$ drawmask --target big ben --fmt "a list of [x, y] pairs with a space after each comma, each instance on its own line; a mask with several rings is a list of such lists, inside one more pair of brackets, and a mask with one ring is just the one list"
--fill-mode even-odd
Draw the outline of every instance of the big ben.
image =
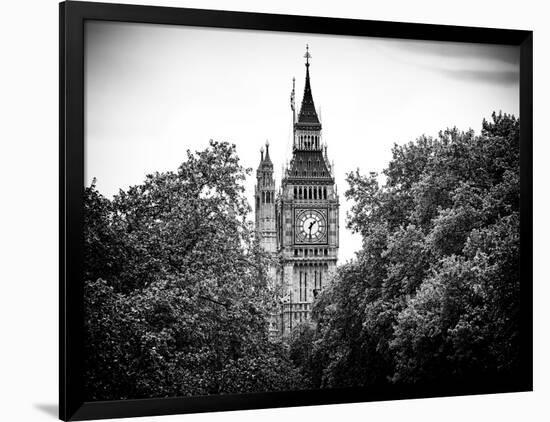
[[[272, 331], [284, 336], [290, 333], [295, 326], [310, 319], [313, 301], [317, 295], [329, 282], [337, 264], [339, 240], [339, 200], [335, 183], [333, 166], [328, 161], [327, 146], [322, 137], [322, 125], [316, 110], [311, 89], [310, 66], [311, 54], [306, 46], [305, 63], [306, 70], [305, 85], [300, 110], [296, 114], [294, 100], [295, 90], [293, 85], [291, 97], [291, 104], [293, 123], [293, 138], [292, 157], [288, 166], [284, 169], [280, 186], [276, 200], [271, 204], [262, 202], [264, 197], [270, 198], [267, 190], [275, 189], [270, 181], [266, 184], [265, 194], [256, 190], [256, 217], [257, 227], [262, 229], [260, 233], [262, 244], [266, 250], [272, 251], [274, 246], [280, 263], [274, 272], [276, 284], [280, 287], [281, 297], [280, 310], [272, 322]], [[258, 171], [258, 182], [263, 181], [265, 176], [272, 177], [272, 165], [270, 159], [262, 154], [262, 158]], [[265, 223], [273, 214], [275, 218], [275, 243]]]

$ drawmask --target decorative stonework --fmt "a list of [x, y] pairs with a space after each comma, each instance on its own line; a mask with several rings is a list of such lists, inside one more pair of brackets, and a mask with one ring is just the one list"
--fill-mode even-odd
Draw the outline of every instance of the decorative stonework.
[[335, 183], [333, 166], [328, 162], [327, 147], [322, 140], [322, 125], [317, 114], [312, 94], [309, 70], [311, 56], [307, 47], [305, 88], [300, 110], [296, 120], [294, 85], [291, 96], [291, 104], [294, 125], [293, 154], [289, 165], [284, 169], [280, 187], [276, 197], [272, 163], [269, 154], [269, 144], [266, 144], [265, 155], [262, 148], [260, 164], [257, 171], [257, 184], [255, 190], [255, 210], [256, 230], [263, 248], [279, 258], [279, 265], [271, 271], [274, 283], [281, 293], [280, 308], [273, 316], [271, 326], [271, 336], [287, 336], [297, 324], [310, 320], [313, 299], [329, 282], [337, 263], [339, 242], [339, 200]]

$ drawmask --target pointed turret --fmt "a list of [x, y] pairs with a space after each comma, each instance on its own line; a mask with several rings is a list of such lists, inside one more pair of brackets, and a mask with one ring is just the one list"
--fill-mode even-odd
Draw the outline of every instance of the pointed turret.
[[272, 162], [269, 155], [269, 140], [266, 140], [266, 145], [265, 143], [266, 151], [266, 152], [264, 160], [263, 160], [265, 164], [267, 164], [273, 166]]
[[257, 171], [257, 177], [266, 172], [269, 173], [272, 173], [268, 175], [271, 176], [273, 172], [273, 164], [270, 157], [269, 152], [269, 141], [266, 141], [265, 147], [265, 151], [263, 147], [260, 149], [261, 157], [259, 165]]

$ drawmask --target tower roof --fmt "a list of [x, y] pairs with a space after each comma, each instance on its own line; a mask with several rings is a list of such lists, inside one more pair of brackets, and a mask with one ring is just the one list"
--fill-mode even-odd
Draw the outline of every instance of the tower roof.
[[323, 154], [320, 150], [313, 150], [309, 151], [295, 151], [291, 160], [285, 179], [297, 183], [306, 181], [309, 182], [328, 182], [332, 183], [334, 181], [330, 166], [328, 164]]
[[313, 125], [317, 126], [321, 124], [317, 115], [313, 99], [312, 94], [310, 79], [309, 68], [310, 65], [309, 60], [311, 56], [309, 52], [309, 47], [310, 46], [306, 45], [306, 52], [304, 56], [306, 59], [306, 77], [305, 84], [304, 93], [298, 118], [297, 124], [300, 125], [302, 124], [307, 125]]
[[273, 164], [270, 158], [269, 151], [269, 143], [270, 142], [266, 141], [265, 148], [265, 155], [263, 146], [260, 150], [261, 154], [261, 159], [258, 168], [258, 172], [261, 171], [273, 171]]

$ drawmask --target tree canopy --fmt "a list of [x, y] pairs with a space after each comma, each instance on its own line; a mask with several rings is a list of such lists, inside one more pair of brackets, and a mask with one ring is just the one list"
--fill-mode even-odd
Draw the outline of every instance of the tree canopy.
[[102, 400], [363, 386], [368, 387], [466, 381], [514, 376], [519, 372], [519, 286], [519, 120], [509, 114], [493, 114], [491, 121], [483, 121], [481, 134], [449, 128], [435, 137], [422, 136], [412, 142], [392, 147], [392, 159], [381, 175], [356, 171], [347, 174], [348, 189], [345, 195], [353, 204], [346, 221], [349, 228], [362, 235], [363, 243], [355, 258], [339, 267], [331, 282], [314, 301], [312, 322], [299, 324], [284, 342], [268, 338], [268, 323], [278, 296], [268, 278], [268, 269], [277, 260], [263, 251], [246, 216], [250, 211], [242, 185], [249, 170], [241, 166], [234, 145], [212, 141], [206, 150], [189, 153], [177, 171], [148, 175], [143, 183], [121, 191], [110, 200], [99, 193], [94, 183], [85, 189], [85, 279], [86, 381], [89, 400]]
[[283, 346], [269, 341], [267, 327], [269, 312], [274, 301], [273, 292], [268, 286], [266, 272], [269, 257], [261, 250], [246, 219], [249, 209], [242, 184], [247, 171], [240, 165], [233, 145], [212, 141], [205, 151], [190, 153], [177, 171], [149, 175], [143, 183], [122, 191], [111, 200], [102, 196], [93, 185], [85, 190], [85, 268], [87, 387], [92, 400], [284, 390], [300, 388], [301, 376], [286, 356]]
[[[373, 386], [395, 383], [407, 384], [463, 381], [516, 374], [519, 369], [519, 120], [503, 113], [493, 115], [491, 121], [483, 121], [481, 134], [477, 137], [473, 131], [463, 132], [455, 128], [443, 131], [435, 138], [423, 136], [407, 144], [394, 146], [392, 159], [380, 178], [375, 174], [364, 175], [357, 171], [348, 174], [346, 198], [354, 202], [348, 217], [348, 227], [362, 235], [363, 244], [355, 259], [339, 268], [331, 286], [320, 295], [314, 307], [314, 326], [297, 333], [293, 341], [294, 360], [304, 366], [303, 372], [318, 387]], [[304, 336], [311, 340], [304, 346]]]

